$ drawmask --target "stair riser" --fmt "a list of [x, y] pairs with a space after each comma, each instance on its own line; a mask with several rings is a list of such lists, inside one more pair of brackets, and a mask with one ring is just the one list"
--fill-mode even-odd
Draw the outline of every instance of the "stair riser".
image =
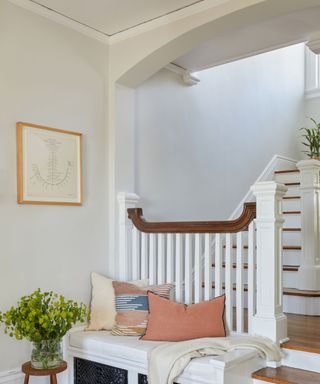
[[301, 228], [301, 215], [299, 214], [287, 214], [285, 215], [284, 216], [285, 221], [284, 223], [284, 227], [287, 228]]
[[315, 372], [320, 373], [320, 354], [306, 352], [286, 349], [281, 349], [285, 354], [283, 361], [282, 359], [282, 364], [290, 367], [302, 369]]
[[297, 186], [286, 186], [288, 189], [285, 195], [286, 196], [301, 196], [300, 186], [299, 185]]
[[[289, 313], [307, 315], [316, 316], [320, 315], [320, 297], [314, 297], [316, 298], [300, 296], [295, 296], [283, 295], [283, 308], [284, 312]], [[320, 359], [319, 362], [320, 365]]]
[[301, 209], [301, 199], [284, 199], [282, 203], [282, 207], [283, 211], [300, 211]]
[[285, 183], [299, 182], [300, 176], [301, 175], [297, 172], [293, 172], [291, 173], [285, 173], [275, 174], [274, 179], [276, 182], [284, 184]]
[[[291, 288], [298, 288], [296, 283], [297, 281], [297, 272], [291, 271], [284, 271], [283, 274], [283, 281], [284, 287]], [[243, 280], [244, 284], [247, 284], [248, 280], [248, 270], [244, 268], [243, 273]], [[232, 272], [232, 281], [236, 283], [236, 269], [234, 268]], [[223, 284], [225, 281], [225, 269], [223, 271], [222, 280]], [[215, 268], [213, 268], [213, 273], [212, 277], [214, 281], [214, 278]]]
[[284, 250], [283, 253], [283, 264], [286, 265], [300, 265], [301, 261], [301, 251]]
[[288, 232], [284, 231], [283, 234], [282, 238], [283, 240], [283, 245], [292, 246], [301, 246], [302, 242], [301, 232]]

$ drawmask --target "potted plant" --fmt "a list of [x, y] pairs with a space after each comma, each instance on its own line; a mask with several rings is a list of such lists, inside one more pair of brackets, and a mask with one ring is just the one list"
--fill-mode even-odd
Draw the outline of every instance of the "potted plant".
[[87, 316], [87, 309], [85, 305], [71, 300], [67, 300], [62, 296], [52, 292], [41, 292], [40, 288], [28, 296], [24, 296], [18, 301], [17, 306], [13, 307], [5, 313], [0, 312], [0, 324], [3, 323], [4, 327], [4, 332], [10, 336], [14, 337], [18, 340], [26, 339], [33, 343], [33, 348], [31, 358], [31, 363], [34, 368], [39, 369], [46, 369], [56, 367], [60, 365], [63, 358], [61, 344], [62, 337], [68, 332], [75, 323], [84, 321]]
[[304, 127], [300, 129], [306, 133], [301, 136], [306, 140], [301, 143], [306, 147], [308, 148], [302, 153], [306, 153], [309, 158], [314, 159], [320, 160], [320, 123], [317, 123], [313, 118], [309, 118], [315, 126], [312, 128], [308, 128]]

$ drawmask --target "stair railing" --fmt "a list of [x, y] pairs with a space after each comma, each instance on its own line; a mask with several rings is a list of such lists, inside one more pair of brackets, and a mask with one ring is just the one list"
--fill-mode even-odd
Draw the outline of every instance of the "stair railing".
[[[225, 294], [226, 298], [225, 318], [228, 330], [232, 332], [264, 335], [278, 342], [286, 338], [286, 318], [282, 312], [282, 277], [281, 226], [283, 222], [281, 211], [281, 200], [286, 190], [284, 186], [271, 182], [256, 183], [252, 189], [258, 203], [245, 203], [243, 211], [238, 219], [227, 221], [156, 222], [149, 222], [144, 219], [142, 209], [135, 207], [139, 198], [133, 194], [119, 194], [120, 219], [119, 240], [119, 264], [120, 278], [127, 280], [148, 278], [152, 284], [175, 283], [175, 300], [188, 304], [195, 303]], [[201, 258], [204, 254], [204, 264]], [[214, 242], [214, 249], [210, 245]], [[124, 216], [127, 210], [128, 216]]]

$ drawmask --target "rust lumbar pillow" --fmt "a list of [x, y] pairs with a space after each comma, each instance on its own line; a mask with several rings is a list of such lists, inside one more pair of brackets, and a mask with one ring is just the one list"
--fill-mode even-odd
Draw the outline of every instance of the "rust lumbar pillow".
[[112, 330], [112, 335], [129, 336], [141, 336], [145, 334], [147, 324], [149, 307], [148, 302], [148, 291], [154, 292], [162, 297], [169, 299], [173, 288], [173, 284], [154, 285], [146, 287], [139, 287], [133, 284], [124, 282], [113, 281], [113, 285], [115, 294], [115, 301], [117, 314], [116, 317], [116, 324]]
[[149, 305], [149, 314], [147, 330], [141, 340], [168, 341], [181, 341], [199, 338], [210, 337], [226, 337], [224, 322], [224, 318], [225, 296], [221, 296], [211, 300], [202, 302], [188, 306], [184, 304], [180, 304], [161, 297], [149, 291], [148, 293]]

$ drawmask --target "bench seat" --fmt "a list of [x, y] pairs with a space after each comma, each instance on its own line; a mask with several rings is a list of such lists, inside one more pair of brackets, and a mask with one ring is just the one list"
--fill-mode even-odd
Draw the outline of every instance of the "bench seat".
[[[128, 336], [113, 336], [107, 331], [78, 331], [70, 333], [69, 338], [68, 352], [69, 358], [69, 366], [74, 358], [79, 358], [127, 370], [129, 384], [136, 384], [140, 382], [138, 379], [141, 375], [146, 375], [148, 371], [148, 352], [163, 342], [143, 341], [136, 337]], [[240, 375], [237, 379], [237, 384], [244, 383], [251, 383], [251, 373], [256, 370], [265, 366], [265, 361], [258, 356], [257, 352], [250, 350], [240, 350], [227, 353], [221, 356], [212, 356], [194, 359], [189, 364], [183, 373], [175, 382], [185, 384], [219, 384], [232, 383], [227, 377], [231, 377], [235, 374]], [[69, 381], [69, 384], [74, 384], [73, 376]], [[244, 376], [242, 380], [240, 376]]]

